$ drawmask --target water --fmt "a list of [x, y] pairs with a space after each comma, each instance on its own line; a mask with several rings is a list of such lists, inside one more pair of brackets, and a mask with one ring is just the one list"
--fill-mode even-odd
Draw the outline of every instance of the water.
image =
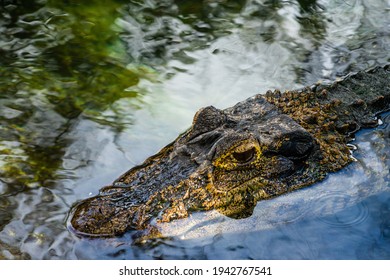
[[75, 1], [41, 1], [2, 0], [0, 15], [0, 259], [315, 259], [390, 259], [389, 124], [389, 115], [383, 115], [383, 124], [376, 129], [359, 132], [354, 143], [358, 148], [354, 155], [357, 161], [317, 185], [267, 201], [259, 202], [253, 215], [247, 219], [233, 220], [214, 212], [200, 213], [164, 226], [162, 230], [167, 238], [151, 241], [143, 246], [132, 246], [128, 234], [120, 238], [91, 240], [78, 238], [66, 229], [66, 220], [69, 209], [75, 202], [97, 193], [99, 189], [173, 140], [190, 125], [194, 114], [200, 107], [209, 105], [224, 108], [255, 94], [274, 88], [285, 89], [297, 88], [321, 80], [332, 80], [347, 73], [390, 62], [390, 0], [278, 1], [255, 0], [239, 1], [118, 1], [88, 1], [88, 5]]

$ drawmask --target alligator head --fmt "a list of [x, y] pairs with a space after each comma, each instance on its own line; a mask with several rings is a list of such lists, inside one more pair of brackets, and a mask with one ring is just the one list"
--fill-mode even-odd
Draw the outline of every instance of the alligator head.
[[72, 227], [78, 232], [90, 235], [119, 235], [130, 229], [141, 229], [151, 222], [158, 221], [166, 222], [173, 219], [185, 217], [192, 211], [215, 209], [228, 216], [238, 218], [250, 216], [257, 201], [289, 191], [312, 183], [321, 179], [324, 175], [320, 167], [322, 156], [316, 139], [306, 130], [289, 116], [281, 113], [262, 96], [258, 95], [222, 111], [211, 106], [202, 109], [195, 115], [192, 127], [172, 143], [140, 165], [133, 168], [124, 174], [111, 185], [102, 189], [99, 195], [83, 201], [75, 207], [71, 223]]
[[269, 92], [265, 95], [257, 95], [224, 110], [220, 110], [210, 106], [202, 109], [195, 115], [191, 128], [155, 155], [147, 159], [144, 163], [129, 170], [110, 185], [101, 189], [99, 195], [86, 199], [73, 207], [70, 223], [72, 229], [79, 234], [91, 236], [107, 236], [120, 235], [131, 229], [144, 229], [156, 223], [187, 217], [191, 212], [215, 209], [230, 217], [241, 218], [251, 215], [257, 201], [268, 198], [321, 181], [330, 172], [336, 171], [351, 162], [350, 151], [348, 147], [349, 135], [361, 127], [371, 127], [376, 124], [375, 114], [390, 109], [389, 66], [360, 73], [328, 86], [319, 85], [297, 91]]

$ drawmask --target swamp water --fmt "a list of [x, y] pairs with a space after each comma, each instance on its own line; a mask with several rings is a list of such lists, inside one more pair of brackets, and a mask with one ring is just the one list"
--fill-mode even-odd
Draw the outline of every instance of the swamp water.
[[214, 211], [193, 214], [190, 218], [163, 225], [162, 231], [167, 238], [152, 241], [142, 246], [132, 246], [129, 235], [111, 239], [85, 239], [77, 237], [67, 230], [66, 221], [70, 207], [77, 201], [96, 194], [99, 189], [170, 142], [190, 126], [194, 114], [200, 107], [211, 105], [222, 109], [255, 94], [278, 88], [282, 90], [303, 87], [319, 80], [330, 81], [351, 72], [390, 63], [390, 0], [302, 0], [298, 1], [258, 0], [236, 1], [221, 0], [209, 1], [125, 1], [74, 1], [38, 0], [34, 1], [2, 0], [0, 8], [0, 259], [323, 259], [390, 259], [390, 182], [389, 170], [390, 114], [384, 114], [379, 128], [359, 132], [354, 142], [356, 162], [318, 184], [271, 200], [260, 201], [251, 217], [240, 220], [229, 219]]

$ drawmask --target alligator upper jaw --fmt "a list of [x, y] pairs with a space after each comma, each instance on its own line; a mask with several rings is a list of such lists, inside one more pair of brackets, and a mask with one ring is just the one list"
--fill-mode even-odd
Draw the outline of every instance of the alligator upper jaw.
[[109, 185], [105, 194], [104, 193], [87, 199], [80, 202], [73, 207], [67, 220], [67, 225], [70, 231], [79, 236], [88, 237], [108, 237], [121, 235], [131, 228], [135, 228], [134, 221], [142, 217], [136, 217], [142, 214], [142, 206], [134, 204], [128, 196], [122, 193], [131, 191], [129, 189], [123, 188], [123, 192], [117, 193], [120, 188], [112, 187], [113, 191], [109, 193]]
[[79, 220], [80, 216], [79, 215], [75, 216], [75, 209], [71, 209], [74, 211], [71, 211], [67, 220], [66, 226], [68, 230], [74, 234], [79, 237], [88, 238], [107, 238], [115, 236], [115, 232], [99, 232], [95, 230], [91, 231], [86, 228], [82, 227], [82, 222]]
[[[98, 223], [93, 223], [97, 216], [92, 213], [93, 218], [90, 217], [93, 210], [87, 212], [87, 205], [86, 205], [89, 200], [85, 200], [73, 206], [71, 211], [68, 216], [66, 225], [69, 231], [77, 236], [82, 237], [92, 238], [107, 237], [115, 236], [113, 232], [100, 232], [95, 229], [99, 227]], [[95, 227], [92, 231], [92, 226]]]

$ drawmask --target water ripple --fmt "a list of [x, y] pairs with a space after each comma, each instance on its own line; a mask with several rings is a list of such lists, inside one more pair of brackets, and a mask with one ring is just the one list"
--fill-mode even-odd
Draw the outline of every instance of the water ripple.
[[319, 198], [317, 202], [319, 206], [317, 209], [318, 214], [317, 219], [321, 222], [337, 228], [350, 227], [360, 224], [366, 220], [369, 215], [368, 208], [364, 202], [354, 203], [353, 199], [350, 195], [341, 193], [329, 193]]

